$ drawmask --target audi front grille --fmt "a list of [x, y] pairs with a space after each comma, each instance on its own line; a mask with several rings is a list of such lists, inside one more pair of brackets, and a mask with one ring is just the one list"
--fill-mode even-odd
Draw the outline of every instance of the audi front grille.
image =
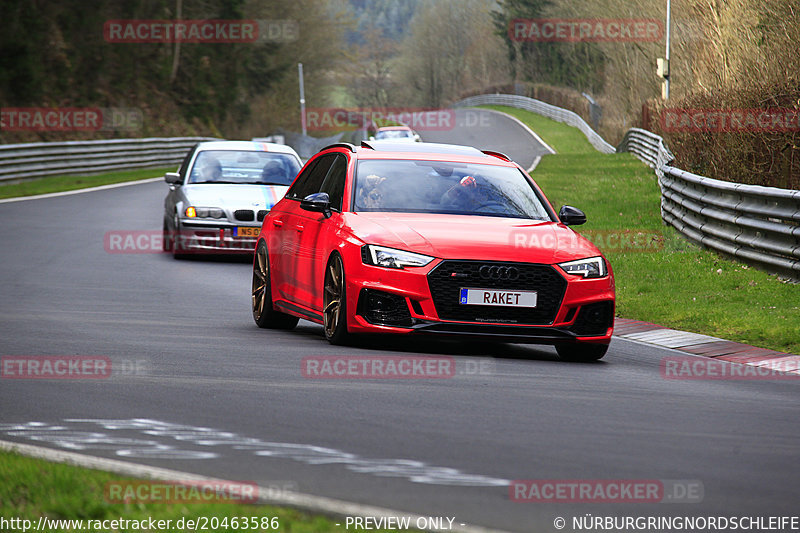
[[[439, 318], [444, 320], [515, 324], [544, 325], [552, 324], [559, 310], [568, 283], [552, 266], [539, 264], [472, 261], [460, 261], [446, 260], [433, 269], [427, 276], [429, 287]], [[469, 305], [459, 303], [460, 290], [464, 288], [510, 290], [537, 290], [537, 308], [518, 307]]]

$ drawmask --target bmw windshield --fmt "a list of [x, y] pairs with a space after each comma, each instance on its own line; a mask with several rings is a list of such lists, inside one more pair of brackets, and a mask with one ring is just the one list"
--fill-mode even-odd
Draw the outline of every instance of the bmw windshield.
[[193, 184], [205, 183], [228, 184], [256, 184], [289, 186], [301, 168], [299, 162], [292, 155], [281, 153], [274, 153], [257, 151], [211, 150], [205, 150], [198, 154], [189, 176], [188, 183]]

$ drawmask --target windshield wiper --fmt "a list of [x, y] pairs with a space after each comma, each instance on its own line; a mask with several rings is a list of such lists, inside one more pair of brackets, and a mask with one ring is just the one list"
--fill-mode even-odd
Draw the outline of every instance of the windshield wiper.
[[215, 180], [209, 180], [207, 181], [193, 182], [190, 184], [243, 184], [243, 182], [237, 181]]
[[250, 182], [249, 184], [271, 185], [286, 186], [290, 185], [289, 184], [276, 182], [264, 181], [258, 181], [256, 182]]

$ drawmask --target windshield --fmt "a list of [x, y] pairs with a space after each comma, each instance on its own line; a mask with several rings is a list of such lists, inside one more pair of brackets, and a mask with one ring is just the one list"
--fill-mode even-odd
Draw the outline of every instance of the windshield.
[[254, 151], [208, 150], [199, 152], [190, 173], [188, 183], [214, 183], [290, 185], [300, 169], [300, 162], [290, 154]]
[[387, 139], [408, 138], [412, 136], [412, 133], [408, 130], [384, 130], [382, 131], [378, 131], [375, 136], [376, 139]]
[[427, 161], [380, 160], [359, 161], [355, 186], [354, 211], [428, 213], [473, 215], [543, 220], [552, 219], [527, 178], [516, 168], [490, 165]]

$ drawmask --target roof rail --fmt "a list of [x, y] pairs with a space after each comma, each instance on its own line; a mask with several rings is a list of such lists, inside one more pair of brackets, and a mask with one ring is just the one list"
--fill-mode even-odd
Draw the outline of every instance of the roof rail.
[[511, 162], [511, 159], [505, 154], [501, 152], [490, 150], [482, 150], [482, 154], [483, 153], [490, 156], [496, 157], [503, 160]]
[[472, 155], [481, 155], [481, 151], [476, 148], [470, 146], [446, 144], [421, 142], [395, 142], [388, 140], [378, 140], [374, 141], [361, 141], [362, 147], [380, 151], [403, 153], [409, 153], [413, 152], [420, 153], [443, 154]]
[[351, 152], [355, 152], [356, 148], [353, 144], [344, 142], [339, 142], [341, 143], [336, 143], [326, 146], [319, 151], [323, 151], [328, 149], [337, 148], [343, 148], [347, 149]]

